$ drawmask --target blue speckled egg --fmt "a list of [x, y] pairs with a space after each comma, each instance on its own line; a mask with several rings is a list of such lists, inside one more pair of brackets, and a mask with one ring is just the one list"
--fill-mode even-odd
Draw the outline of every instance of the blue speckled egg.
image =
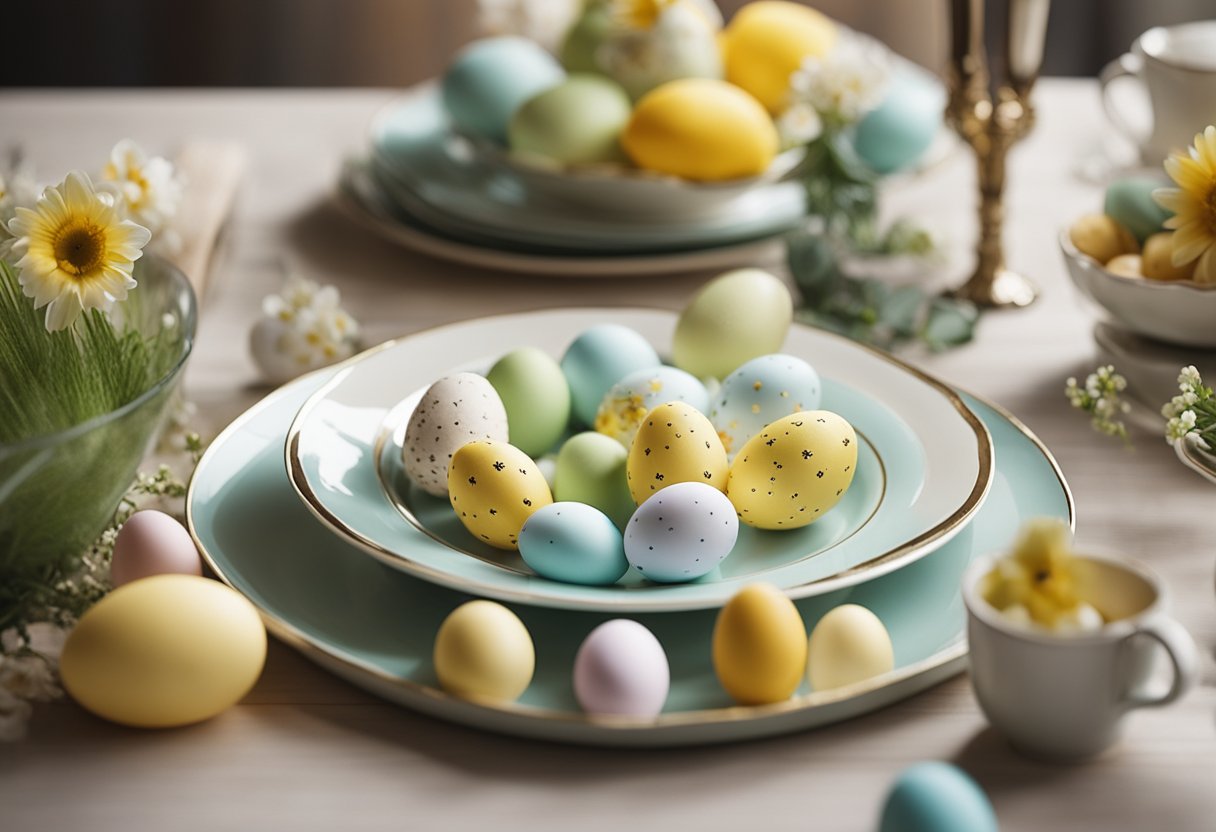
[[729, 555], [737, 540], [739, 524], [734, 507], [723, 493], [711, 485], [699, 482], [680, 482], [658, 491], [641, 504], [627, 525], [624, 537], [625, 553], [630, 564], [649, 580], [664, 583], [687, 582], [707, 574]]
[[879, 832], [998, 832], [998, 822], [992, 806], [983, 790], [970, 776], [954, 765], [934, 761], [916, 764], [905, 770], [897, 779], [888, 796], [882, 812]]
[[899, 69], [892, 74], [884, 100], [857, 124], [854, 137], [854, 147], [862, 159], [877, 172], [885, 174], [908, 168], [918, 161], [941, 128], [946, 96], [940, 84], [925, 73]]
[[530, 515], [519, 533], [518, 542], [520, 553], [526, 564], [541, 576], [560, 582], [587, 585], [610, 585], [620, 579], [628, 569], [621, 534], [611, 519], [601, 511], [587, 504], [575, 502], [557, 502], [543, 507]]
[[595, 430], [615, 439], [629, 449], [643, 420], [650, 411], [659, 405], [674, 401], [683, 401], [704, 414], [709, 406], [709, 395], [705, 387], [697, 378], [682, 370], [668, 366], [657, 366], [631, 373], [615, 383], [602, 400], [595, 421]]
[[442, 96], [445, 107], [456, 130], [506, 145], [509, 123], [516, 110], [528, 99], [562, 82], [566, 74], [554, 58], [535, 42], [520, 37], [504, 36], [474, 41], [459, 52], [442, 78]]
[[740, 366], [724, 380], [707, 414], [731, 459], [750, 438], [775, 421], [796, 412], [819, 409], [822, 397], [820, 378], [811, 365], [799, 358], [783, 354], [770, 354], [753, 359]]
[[598, 409], [604, 397], [614, 384], [631, 372], [654, 367], [661, 364], [659, 357], [651, 344], [637, 332], [621, 325], [603, 323], [584, 331], [568, 347], [560, 363], [570, 388], [572, 412], [578, 421], [589, 426], [594, 424]]

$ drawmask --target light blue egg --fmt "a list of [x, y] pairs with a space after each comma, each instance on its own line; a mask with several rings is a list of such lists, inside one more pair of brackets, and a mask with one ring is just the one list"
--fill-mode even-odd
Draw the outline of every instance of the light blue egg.
[[879, 106], [864, 116], [855, 128], [854, 147], [862, 159], [877, 172], [885, 174], [908, 168], [917, 162], [941, 129], [946, 96], [939, 82], [924, 73], [900, 70], [893, 73], [884, 99]]
[[657, 353], [647, 340], [635, 331], [623, 326], [614, 324], [601, 324], [584, 331], [568, 347], [560, 363], [570, 388], [572, 412], [577, 420], [588, 426], [593, 425], [601, 401], [614, 384], [629, 373], [662, 364]]
[[535, 42], [520, 37], [504, 36], [475, 41], [464, 48], [455, 58], [442, 78], [442, 99], [454, 126], [462, 132], [506, 145], [508, 125], [517, 108], [535, 95], [561, 83], [565, 77], [565, 72], [554, 58]]
[[610, 585], [620, 579], [628, 569], [621, 532], [609, 517], [599, 510], [587, 504], [575, 502], [556, 502], [540, 508], [527, 519], [518, 536], [519, 551], [526, 564], [541, 576], [560, 582], [587, 585]]
[[822, 399], [822, 385], [818, 374], [811, 365], [799, 358], [783, 354], [770, 354], [750, 360], [731, 373], [723, 382], [714, 399], [708, 414], [730, 457], [739, 451], [748, 440], [772, 422], [796, 412], [819, 409]]
[[888, 796], [882, 812], [879, 832], [998, 832], [997, 817], [986, 794], [970, 776], [954, 765], [935, 761], [916, 764], [905, 770], [897, 779]]
[[704, 384], [691, 374], [674, 367], [659, 365], [630, 373], [614, 384], [601, 402], [595, 421], [596, 430], [617, 440], [629, 448], [648, 411], [661, 404], [676, 401], [685, 402], [703, 414], [708, 410], [709, 396]]

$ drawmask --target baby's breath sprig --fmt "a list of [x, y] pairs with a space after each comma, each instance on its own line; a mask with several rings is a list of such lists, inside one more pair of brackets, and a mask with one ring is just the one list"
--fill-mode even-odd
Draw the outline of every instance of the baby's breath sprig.
[[1126, 442], [1130, 442], [1126, 426], [1120, 417], [1130, 410], [1130, 405], [1119, 397], [1127, 386], [1126, 379], [1117, 373], [1112, 364], [1098, 368], [1086, 378], [1084, 386], [1080, 385], [1072, 376], [1066, 380], [1065, 395], [1073, 407], [1090, 414], [1093, 428], [1103, 434], [1120, 438]]
[[1161, 414], [1168, 420], [1165, 435], [1166, 441], [1171, 443], [1190, 435], [1194, 435], [1210, 448], [1216, 448], [1216, 395], [1211, 387], [1205, 385], [1198, 370], [1192, 365], [1182, 369], [1178, 377], [1179, 393], [1162, 407]]

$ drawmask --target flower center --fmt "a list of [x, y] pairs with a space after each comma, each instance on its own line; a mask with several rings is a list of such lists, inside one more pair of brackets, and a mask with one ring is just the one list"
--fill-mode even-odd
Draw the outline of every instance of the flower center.
[[73, 224], [62, 228], [54, 243], [54, 254], [59, 268], [72, 276], [79, 277], [95, 270], [102, 264], [105, 251], [105, 230], [99, 227], [91, 224]]

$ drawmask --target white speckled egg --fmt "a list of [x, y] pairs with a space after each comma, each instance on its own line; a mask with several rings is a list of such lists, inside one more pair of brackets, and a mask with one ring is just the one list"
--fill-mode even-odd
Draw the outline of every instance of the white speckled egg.
[[708, 414], [728, 454], [732, 459], [748, 440], [769, 424], [792, 413], [818, 409], [822, 399], [820, 379], [816, 371], [803, 359], [783, 354], [770, 354], [747, 361], [723, 381]]
[[652, 632], [638, 622], [626, 619], [613, 619], [597, 626], [582, 643], [575, 658], [573, 680], [575, 695], [584, 711], [594, 714], [653, 718], [660, 713], [666, 700], [670, 684], [670, 671], [667, 658], [662, 646]]
[[595, 423], [595, 430], [620, 441], [626, 448], [630, 447], [639, 428], [648, 413], [658, 405], [674, 401], [683, 401], [704, 414], [708, 407], [708, 394], [704, 385], [691, 374], [670, 366], [658, 366], [630, 373], [615, 384], [600, 404]]
[[668, 486], [645, 501], [634, 514], [627, 526], [624, 537], [625, 552], [630, 564], [649, 580], [664, 583], [691, 581], [708, 573], [730, 554], [738, 536], [738, 519], [730, 502], [722, 492], [710, 485], [698, 482], [684, 482]]
[[424, 393], [408, 422], [403, 445], [403, 464], [411, 480], [428, 493], [442, 497], [448, 496], [447, 472], [452, 455], [463, 445], [474, 440], [491, 440], [507, 443], [509, 434], [506, 411], [501, 398], [487, 379], [474, 373], [463, 372], [438, 380]]

